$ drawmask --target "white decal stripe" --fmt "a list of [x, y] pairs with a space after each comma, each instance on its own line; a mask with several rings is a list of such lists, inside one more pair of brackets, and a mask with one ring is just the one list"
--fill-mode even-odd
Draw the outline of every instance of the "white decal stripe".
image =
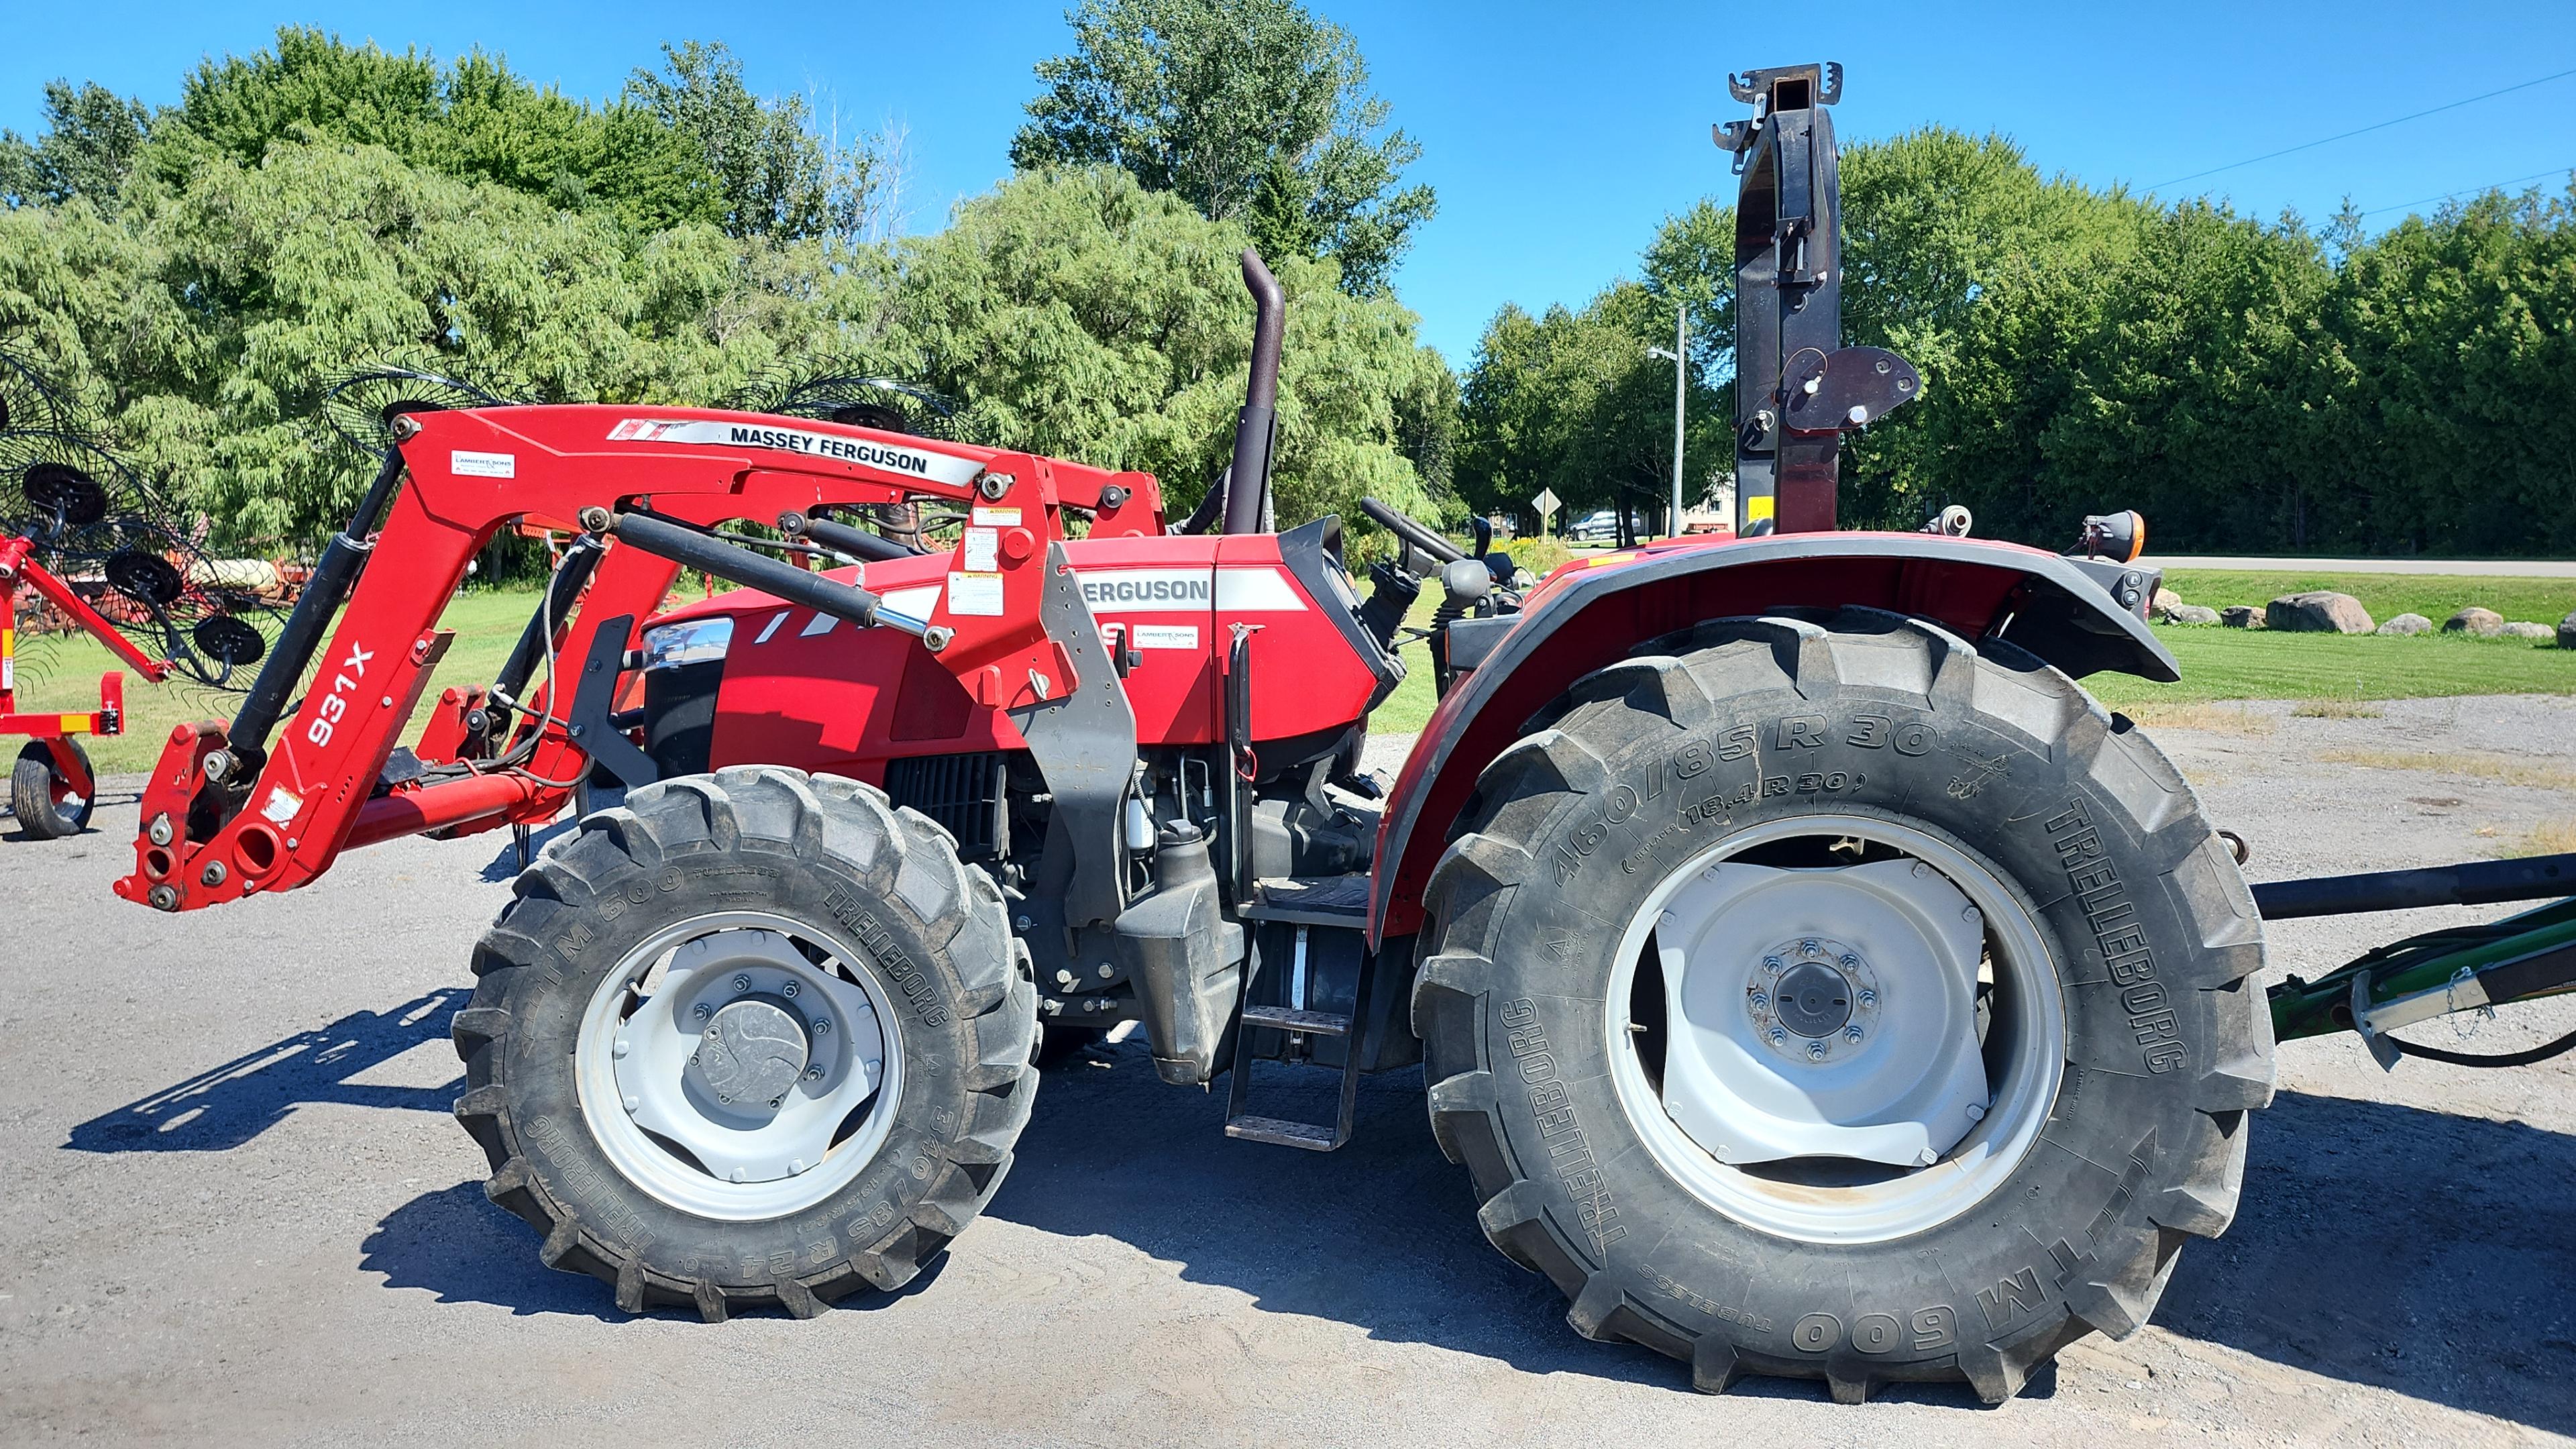
[[772, 616], [754, 641], [755, 645], [765, 644], [787, 619], [791, 611], [781, 610]]
[[624, 441], [766, 448], [860, 463], [888, 472], [959, 487], [970, 485], [983, 470], [977, 461], [881, 441], [776, 425], [700, 421], [629, 419], [620, 421], [608, 434], [610, 441]]
[[1216, 603], [1221, 612], [1303, 612], [1309, 607], [1281, 569], [1266, 567], [1228, 567], [1217, 570]]
[[882, 607], [911, 618], [929, 619], [937, 608], [942, 591], [940, 585], [928, 585], [888, 590], [881, 595]]
[[1144, 613], [1203, 613], [1213, 609], [1232, 612], [1300, 612], [1309, 606], [1280, 568], [1261, 565], [1202, 568], [1076, 570], [1083, 593], [1094, 614], [1121, 615]]

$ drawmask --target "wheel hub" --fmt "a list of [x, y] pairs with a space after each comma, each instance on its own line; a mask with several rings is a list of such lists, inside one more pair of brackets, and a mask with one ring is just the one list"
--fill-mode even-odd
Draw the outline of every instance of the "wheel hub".
[[721, 1104], [765, 1104], [774, 1109], [805, 1071], [812, 1048], [806, 1030], [784, 999], [746, 996], [716, 1011], [690, 1060], [690, 1070]]
[[730, 926], [648, 944], [633, 956], [632, 974], [604, 983], [583, 1028], [585, 1106], [622, 1171], [666, 1201], [714, 1217], [758, 1217], [797, 1209], [816, 1192], [791, 1185], [791, 1179], [844, 1177], [847, 1172], [814, 1173], [828, 1159], [853, 1172], [883, 1133], [870, 1126], [848, 1136], [852, 1115], [887, 1088], [898, 1055], [870, 989], [845, 978], [828, 951], [802, 948], [783, 930]]
[[[1990, 1100], [1973, 1017], [1983, 938], [1981, 915], [1957, 887], [1920, 861], [1891, 860], [1820, 869], [1787, 869], [1732, 862], [1707, 867], [1669, 898], [1655, 931], [1670, 1024], [1661, 1085], [1666, 1109], [1685, 1134], [1722, 1163], [1740, 1164], [1837, 1157], [1904, 1167], [1931, 1163], [1968, 1133]], [[1744, 965], [1743, 942], [1778, 931], [1783, 924], [1798, 930]]]

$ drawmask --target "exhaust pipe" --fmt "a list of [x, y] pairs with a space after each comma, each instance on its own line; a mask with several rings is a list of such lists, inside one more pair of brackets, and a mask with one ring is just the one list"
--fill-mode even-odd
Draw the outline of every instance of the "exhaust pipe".
[[1245, 284], [1255, 299], [1257, 315], [1246, 400], [1238, 418], [1225, 504], [1224, 531], [1229, 534], [1259, 533], [1268, 508], [1272, 450], [1276, 426], [1275, 406], [1284, 322], [1284, 294], [1256, 252], [1248, 248], [1241, 256]]

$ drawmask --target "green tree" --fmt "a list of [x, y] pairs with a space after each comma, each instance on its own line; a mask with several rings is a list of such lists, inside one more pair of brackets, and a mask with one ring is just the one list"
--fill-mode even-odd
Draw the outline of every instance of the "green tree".
[[1087, 0], [1067, 18], [1075, 31], [1074, 50], [1036, 66], [1045, 90], [1026, 105], [1030, 119], [1013, 140], [1011, 161], [1022, 170], [1055, 165], [1112, 165], [1126, 169], [1149, 189], [1176, 193], [1210, 220], [1240, 223], [1267, 257], [1329, 257], [1339, 264], [1343, 289], [1360, 296], [1382, 291], [1416, 228], [1436, 210], [1431, 187], [1399, 184], [1421, 149], [1402, 129], [1388, 130], [1389, 105], [1369, 90], [1366, 66], [1349, 33], [1289, 0]]
[[47, 132], [31, 143], [13, 131], [0, 131], [0, 203], [13, 207], [34, 204], [58, 204], [80, 196], [101, 207], [112, 206], [151, 118], [142, 102], [123, 98], [93, 81], [76, 88], [59, 78], [43, 88]]
[[[1253, 311], [1236, 260], [1248, 240], [1242, 226], [1205, 220], [1174, 195], [1148, 191], [1119, 169], [1029, 171], [961, 207], [948, 230], [903, 243], [890, 341], [908, 349], [921, 374], [964, 403], [963, 422], [972, 435], [1021, 448], [1157, 474], [1176, 513], [1194, 505], [1225, 465], [1248, 371]], [[1404, 510], [1438, 511], [1405, 448], [1405, 401], [1449, 385], [1438, 355], [1414, 341], [1415, 318], [1387, 297], [1355, 298], [1336, 290], [1331, 265], [1288, 255], [1274, 268], [1289, 299], [1273, 486], [1283, 526], [1334, 511], [1353, 516], [1358, 497], [1372, 494]]]
[[[1542, 488], [1554, 492], [1570, 513], [1611, 506], [1659, 523], [1667, 508], [1673, 463], [1673, 365], [1647, 350], [1671, 342], [1671, 303], [1646, 285], [1621, 281], [1577, 311], [1556, 306], [1537, 319], [1509, 305], [1489, 325], [1463, 390], [1456, 476], [1458, 491], [1472, 508], [1533, 516], [1529, 502]], [[1704, 360], [1694, 357], [1686, 397], [1685, 478], [1701, 481], [1686, 493], [1703, 494], [1731, 455], [1732, 423], [1724, 393], [1710, 386]]]
[[628, 81], [624, 96], [675, 132], [694, 141], [716, 179], [726, 230], [734, 236], [758, 235], [791, 240], [831, 235], [849, 238], [866, 230], [880, 193], [890, 181], [888, 158], [869, 142], [829, 143], [814, 131], [811, 107], [803, 96], [757, 97], [743, 83], [740, 63], [723, 44], [692, 41], [663, 47], [664, 65], [659, 73], [638, 68]]

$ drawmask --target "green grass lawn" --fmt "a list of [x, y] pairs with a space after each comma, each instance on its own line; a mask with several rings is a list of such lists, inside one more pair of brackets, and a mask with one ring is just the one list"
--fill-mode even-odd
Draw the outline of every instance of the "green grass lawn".
[[2346, 593], [2360, 600], [2379, 623], [2408, 611], [2424, 616], [2437, 626], [2462, 607], [2474, 605], [2494, 610], [2506, 618], [2554, 625], [2576, 607], [2576, 579], [2312, 573], [2256, 573], [2214, 570], [2176, 570], [2166, 576], [2166, 586], [2187, 602], [2220, 609], [2240, 603], [2258, 607], [2286, 593], [2320, 589]]
[[[159, 686], [144, 683], [129, 670], [127, 674], [125, 731], [120, 735], [85, 742], [95, 768], [108, 772], [146, 771], [157, 760], [173, 726], [208, 718], [229, 719], [238, 707], [239, 694], [211, 690], [182, 675]], [[496, 674], [537, 602], [537, 591], [530, 589], [475, 589], [453, 599], [439, 621], [457, 636], [423, 696], [424, 714], [444, 684], [487, 682]], [[102, 646], [86, 637], [21, 640], [18, 706], [27, 711], [85, 711], [97, 708], [97, 680], [102, 671], [120, 667]], [[0, 753], [13, 760], [24, 741], [0, 738]], [[401, 736], [406, 743], [417, 736], [417, 717]]]
[[[2181, 664], [2183, 681], [2167, 686], [2117, 674], [2097, 674], [2085, 682], [2109, 707], [2123, 709], [2235, 699], [2374, 699], [2504, 693], [2576, 694], [2576, 652], [2515, 640], [2435, 635], [2412, 637], [2349, 636], [2161, 626], [2155, 630]], [[2319, 587], [2353, 594], [2381, 621], [2410, 610], [2439, 622], [2467, 603], [2492, 608], [2507, 617], [2552, 624], [2576, 606], [2576, 580], [2395, 575], [2265, 574], [2217, 571], [2176, 571], [2167, 581], [2188, 602], [2259, 605], [2286, 593]], [[1426, 652], [1415, 646], [1404, 651], [1409, 677], [1370, 718], [1372, 734], [1418, 732], [1436, 704]], [[1426, 622], [1434, 586], [1415, 610], [1414, 622]]]

